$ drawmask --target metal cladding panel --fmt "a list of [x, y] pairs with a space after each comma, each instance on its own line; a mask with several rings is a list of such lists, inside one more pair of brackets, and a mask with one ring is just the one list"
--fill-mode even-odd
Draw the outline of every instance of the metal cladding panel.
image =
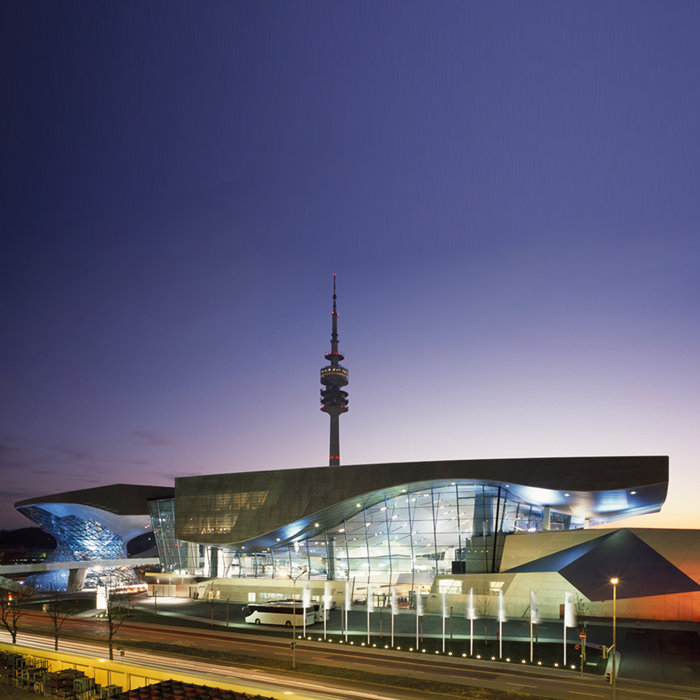
[[459, 480], [468, 480], [530, 489], [541, 502], [544, 497], [555, 499], [578, 491], [581, 506], [594, 511], [596, 502], [604, 503], [605, 499], [591, 499], [591, 494], [613, 492], [619, 495], [633, 489], [639, 491], [633, 502], [600, 510], [618, 518], [620, 513], [649, 512], [658, 509], [665, 499], [668, 479], [668, 458], [664, 456], [541, 458], [392, 463], [263, 471], [177, 478], [175, 484], [175, 534], [179, 539], [201, 543], [230, 545], [263, 538], [273, 532], [285, 540], [312, 534], [317, 520], [320, 527], [333, 526], [354, 513], [357, 505], [368, 507], [387, 497], [397, 496], [407, 484], [428, 486]]

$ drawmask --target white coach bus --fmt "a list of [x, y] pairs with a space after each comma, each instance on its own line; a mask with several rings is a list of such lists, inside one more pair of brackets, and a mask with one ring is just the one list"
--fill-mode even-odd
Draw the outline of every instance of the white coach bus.
[[263, 603], [257, 604], [253, 603], [248, 605], [244, 609], [246, 623], [278, 625], [289, 627], [293, 627], [295, 617], [298, 628], [304, 625], [304, 621], [307, 626], [314, 624], [315, 620], [314, 612], [313, 608], [308, 608], [304, 611], [301, 605], [284, 604], [276, 603]]

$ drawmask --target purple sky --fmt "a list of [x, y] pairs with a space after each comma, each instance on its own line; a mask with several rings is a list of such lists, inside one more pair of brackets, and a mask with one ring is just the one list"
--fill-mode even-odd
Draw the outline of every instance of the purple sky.
[[700, 4], [696, 2], [400, 2], [169, 2], [5, 2], [0, 14], [1, 161], [0, 528], [30, 524], [11, 507], [19, 499], [116, 482], [169, 484], [179, 475], [326, 464], [329, 418], [319, 411], [319, 371], [329, 347], [331, 273], [338, 273], [340, 345], [350, 372], [350, 412], [341, 418], [341, 458], [344, 463], [493, 457], [666, 454], [672, 459], [669, 498], [661, 514], [641, 520], [650, 525], [698, 527], [700, 362]]

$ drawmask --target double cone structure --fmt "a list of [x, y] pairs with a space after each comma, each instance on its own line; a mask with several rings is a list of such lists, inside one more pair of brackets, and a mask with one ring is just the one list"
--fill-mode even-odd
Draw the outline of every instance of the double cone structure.
[[321, 410], [330, 416], [329, 466], [340, 465], [339, 429], [339, 416], [348, 411], [348, 393], [342, 389], [349, 383], [349, 374], [347, 369], [339, 364], [345, 358], [338, 350], [338, 334], [337, 325], [338, 315], [336, 305], [337, 301], [336, 290], [336, 275], [334, 274], [333, 279], [331, 351], [325, 355], [325, 359], [330, 363], [322, 368], [320, 374], [320, 381], [324, 387], [321, 391]]

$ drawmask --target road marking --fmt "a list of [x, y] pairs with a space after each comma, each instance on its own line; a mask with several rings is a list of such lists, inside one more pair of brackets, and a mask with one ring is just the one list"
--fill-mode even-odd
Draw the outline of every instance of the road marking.
[[602, 697], [602, 695], [598, 694], [582, 692], [583, 691], [578, 691], [570, 690], [569, 692], [573, 694], [577, 694], [590, 696], [597, 697]]

